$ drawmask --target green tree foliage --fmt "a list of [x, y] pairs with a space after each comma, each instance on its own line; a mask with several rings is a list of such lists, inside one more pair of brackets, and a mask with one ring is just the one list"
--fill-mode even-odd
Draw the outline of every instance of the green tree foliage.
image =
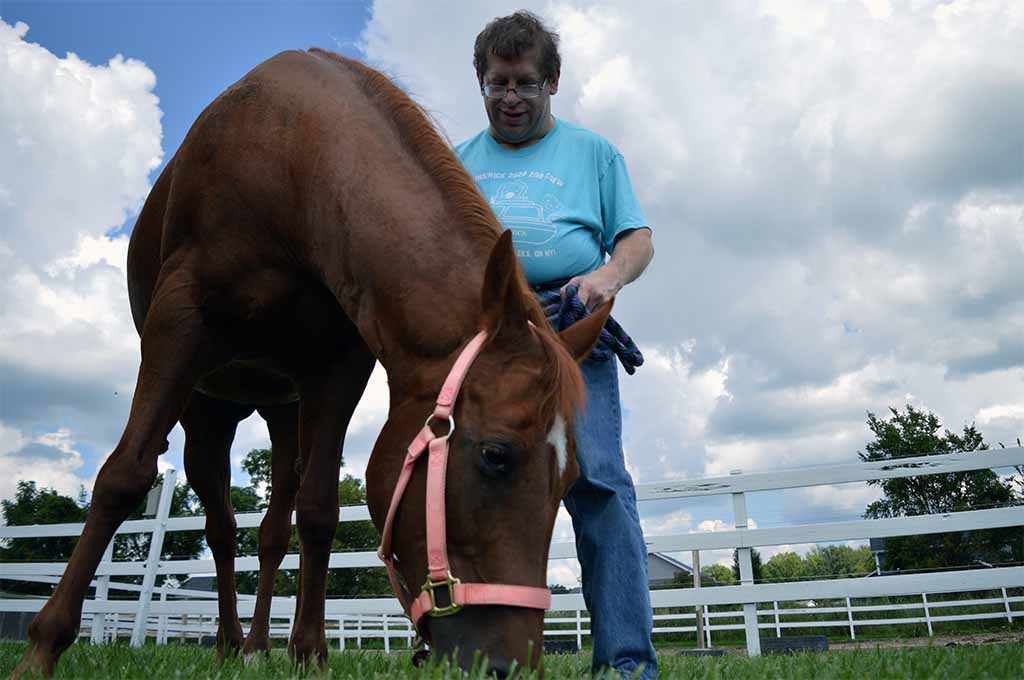
[[714, 564], [701, 568], [701, 583], [708, 586], [719, 585], [733, 585], [739, 582], [734, 576], [731, 568], [722, 564]]
[[[754, 583], [759, 583], [763, 581], [763, 567], [760, 554], [757, 550], [752, 548], [751, 551], [751, 557], [753, 576]], [[739, 554], [738, 549], [734, 551], [733, 558], [732, 573], [736, 583], [740, 583]]]
[[797, 581], [805, 577], [805, 567], [803, 558], [792, 552], [782, 552], [772, 557], [764, 564], [762, 572], [766, 581], [775, 582]]
[[[1012, 486], [990, 470], [975, 471], [872, 481], [867, 482], [882, 489], [882, 498], [868, 505], [863, 515], [868, 518], [882, 518], [963, 511], [1011, 505], [1017, 502]], [[975, 564], [980, 560], [992, 564], [1023, 560], [1019, 527], [890, 538], [886, 540], [885, 570], [902, 570], [955, 567]], [[891, 419], [882, 419], [868, 412], [868, 426], [876, 437], [859, 455], [863, 461], [875, 461], [960, 452], [982, 451], [988, 449], [981, 434], [973, 424], [965, 426], [961, 435], [944, 429], [935, 414], [907, 405], [905, 413], [890, 407]]]
[[271, 449], [252, 449], [244, 458], [241, 464], [242, 469], [250, 476], [250, 483], [249, 487], [255, 491], [262, 485], [265, 490], [262, 494], [256, 492], [261, 504], [257, 509], [262, 510], [266, 508], [272, 491], [272, 476], [271, 459], [272, 453]]
[[[161, 559], [194, 559], [199, 557], [205, 548], [205, 539], [202, 531], [174, 531], [165, 534], [161, 555]], [[148, 532], [139, 534], [116, 534], [115, 539], [114, 560], [141, 561], [148, 559], [151, 536]], [[171, 517], [202, 515], [202, 507], [188, 482], [175, 485], [169, 511]], [[147, 499], [143, 499], [136, 509], [128, 516], [128, 520], [143, 519]], [[159, 473], [152, 488], [159, 488], [163, 482], [163, 475]]]
[[868, 546], [862, 546], [855, 549], [846, 545], [829, 545], [825, 546], [816, 546], [805, 556], [803, 571], [806, 578], [844, 578], [853, 576], [860, 577], [875, 571], [875, 565], [873, 556]]
[[[71, 498], [60, 494], [52, 488], [38, 488], [35, 481], [19, 481], [14, 499], [1, 501], [5, 525], [21, 525], [75, 523], [84, 521], [87, 511], [82, 493], [78, 502]], [[10, 539], [0, 547], [0, 562], [60, 562], [68, 560], [77, 541], [77, 536], [62, 537]], [[17, 593], [43, 595], [51, 592], [53, 586], [19, 581], [3, 581], [0, 586], [4, 590]]]

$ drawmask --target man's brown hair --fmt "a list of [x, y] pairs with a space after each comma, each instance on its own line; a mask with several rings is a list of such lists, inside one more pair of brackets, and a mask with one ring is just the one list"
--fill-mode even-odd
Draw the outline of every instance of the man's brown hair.
[[537, 64], [543, 79], [550, 81], [560, 73], [560, 56], [558, 50], [559, 34], [547, 29], [539, 17], [526, 10], [520, 10], [509, 16], [497, 18], [487, 24], [477, 37], [474, 46], [474, 64], [479, 81], [481, 82], [488, 67], [488, 57], [491, 53], [503, 59], [517, 59], [533, 48], [537, 48]]

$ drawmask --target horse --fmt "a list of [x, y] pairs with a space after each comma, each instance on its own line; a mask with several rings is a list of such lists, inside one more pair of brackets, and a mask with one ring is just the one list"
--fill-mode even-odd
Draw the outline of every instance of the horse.
[[[111, 536], [152, 485], [171, 427], [180, 419], [197, 444], [185, 457], [194, 477], [203, 468], [200, 430], [212, 411], [203, 396], [249, 404], [253, 393], [291, 391], [298, 396], [297, 437], [301, 476], [294, 498], [301, 559], [299, 595], [288, 650], [295, 663], [326, 663], [325, 588], [330, 549], [339, 518], [337, 490], [344, 432], [377, 360], [387, 372], [390, 393], [387, 419], [374, 445], [366, 473], [369, 514], [384, 538], [380, 553], [391, 572], [393, 586], [434, 651], [468, 667], [476, 650], [487, 657], [490, 670], [504, 676], [514, 664], [540, 668], [548, 550], [559, 502], [578, 475], [572, 421], [584, 398], [578, 363], [592, 350], [611, 309], [610, 302], [562, 333], [551, 331], [522, 274], [509, 236], [424, 111], [386, 76], [356, 61], [315, 48], [273, 55], [223, 92], [201, 113], [152, 189], [139, 220], [143, 228], [132, 249], [152, 249], [160, 266], [129, 276], [132, 311], [142, 322], [140, 367], [125, 432], [97, 475], [86, 524], [57, 588], [29, 626], [29, 648], [12, 674], [52, 673], [61, 654], [76, 638], [86, 591]], [[230, 534], [233, 521], [222, 505], [220, 525], [211, 535]], [[221, 589], [230, 581], [225, 550], [217, 563]], [[204, 494], [215, 499], [219, 477]], [[428, 465], [416, 464], [421, 453], [429, 450]]]

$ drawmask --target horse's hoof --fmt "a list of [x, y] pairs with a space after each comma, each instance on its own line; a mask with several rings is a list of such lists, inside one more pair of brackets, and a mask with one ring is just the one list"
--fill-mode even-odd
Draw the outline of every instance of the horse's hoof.
[[315, 644], [311, 645], [294, 641], [289, 645], [288, 652], [294, 664], [300, 667], [309, 668], [313, 666], [313, 661], [322, 671], [327, 665], [327, 658], [328, 654], [326, 644]]
[[249, 636], [242, 645], [241, 651], [242, 655], [246, 657], [255, 656], [261, 654], [269, 658], [271, 648], [269, 636], [259, 636], [255, 637]]

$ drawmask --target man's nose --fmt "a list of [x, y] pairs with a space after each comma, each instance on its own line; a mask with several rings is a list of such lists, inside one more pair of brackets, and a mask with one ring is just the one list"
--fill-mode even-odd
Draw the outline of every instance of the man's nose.
[[503, 102], [509, 103], [513, 104], [521, 100], [518, 93], [515, 89], [508, 89], [506, 93], [503, 98]]

